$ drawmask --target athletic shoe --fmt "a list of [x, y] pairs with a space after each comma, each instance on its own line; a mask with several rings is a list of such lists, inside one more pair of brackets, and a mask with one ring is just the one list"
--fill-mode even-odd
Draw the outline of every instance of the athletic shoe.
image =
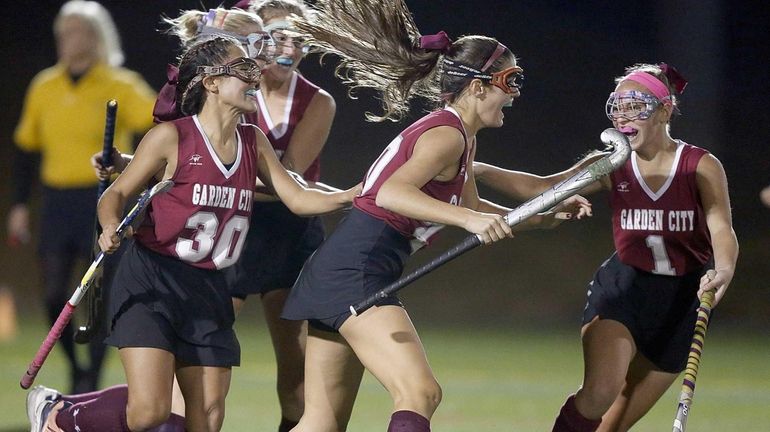
[[42, 432], [44, 428], [46, 420], [52, 408], [60, 399], [61, 395], [58, 391], [42, 386], [36, 386], [28, 392], [26, 404], [27, 413], [31, 426], [31, 432]]

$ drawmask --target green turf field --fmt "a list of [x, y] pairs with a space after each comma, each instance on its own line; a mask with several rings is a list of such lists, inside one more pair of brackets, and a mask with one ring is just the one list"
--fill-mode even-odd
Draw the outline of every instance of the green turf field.
[[[576, 333], [561, 330], [529, 332], [514, 328], [499, 330], [440, 330], [436, 328], [424, 328], [421, 333], [432, 365], [444, 391], [444, 399], [432, 422], [432, 430], [440, 432], [513, 431], [550, 431], [554, 416], [566, 395], [578, 386], [582, 369], [580, 347]], [[708, 335], [693, 408], [687, 430], [693, 432], [726, 431], [757, 432], [770, 430], [770, 348], [767, 337], [725, 330], [715, 326]], [[272, 353], [260, 315], [251, 308], [237, 323], [243, 349], [243, 366], [234, 370], [232, 389], [228, 399], [224, 431], [274, 431], [278, 422], [278, 412], [274, 389]], [[0, 373], [0, 432], [28, 430], [24, 406], [26, 393], [19, 388], [18, 381], [48, 329], [39, 324], [31, 324], [31, 320], [21, 323], [20, 333], [14, 342], [0, 344]], [[390, 400], [385, 392], [373, 378], [366, 376], [349, 427], [350, 432], [385, 431], [390, 411]], [[641, 431], [670, 431], [679, 389], [678, 383], [634, 430]], [[41, 371], [36, 383], [59, 388], [67, 386], [62, 354], [55, 350]], [[122, 371], [115, 355], [110, 355], [105, 384], [122, 382]]]

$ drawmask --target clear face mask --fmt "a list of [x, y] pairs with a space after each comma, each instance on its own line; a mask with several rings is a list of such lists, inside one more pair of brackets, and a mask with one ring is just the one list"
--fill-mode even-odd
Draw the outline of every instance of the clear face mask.
[[235, 77], [247, 83], [258, 83], [261, 76], [261, 68], [256, 60], [245, 57], [240, 57], [220, 66], [199, 66], [197, 70], [198, 76], [216, 76], [223, 75]]
[[196, 76], [189, 82], [184, 91], [181, 100], [183, 105], [189, 91], [206, 77], [211, 76], [231, 76], [247, 83], [254, 83], [259, 84], [261, 76], [261, 71], [262, 67], [257, 60], [246, 57], [239, 57], [223, 65], [212, 66], [210, 65], [198, 66], [196, 70]]
[[302, 53], [302, 57], [309, 52], [309, 46], [306, 42], [306, 39], [296, 32], [289, 22], [285, 21], [277, 21], [264, 27], [265, 32], [267, 32], [273, 44], [275, 62], [282, 65], [291, 66], [295, 61], [293, 57], [284, 55], [283, 50], [286, 48], [291, 48]]
[[274, 47], [274, 43], [268, 33], [264, 31], [256, 32], [251, 33], [245, 36], [208, 26], [203, 26], [197, 35], [209, 35], [213, 36], [220, 35], [231, 37], [239, 41], [241, 45], [247, 53], [250, 58], [267, 63], [272, 62], [275, 51]]
[[615, 121], [621, 118], [624, 118], [631, 121], [636, 120], [645, 120], [651, 117], [656, 109], [661, 103], [656, 97], [636, 90], [622, 92], [612, 92], [609, 97], [606, 103], [606, 114], [610, 121]]

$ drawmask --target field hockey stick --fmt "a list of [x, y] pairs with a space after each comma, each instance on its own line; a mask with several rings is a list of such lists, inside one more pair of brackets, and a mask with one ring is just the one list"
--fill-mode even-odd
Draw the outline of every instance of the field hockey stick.
[[[61, 336], [64, 329], [70, 321], [76, 307], [93, 282], [96, 271], [102, 264], [105, 256], [105, 252], [100, 252], [96, 258], [91, 264], [74, 293], [65, 305], [62, 311], [38, 350], [33, 360], [25, 373], [21, 378], [20, 385], [23, 389], [29, 389], [39, 371], [56, 342]], [[144, 209], [153, 197], [160, 193], [168, 191], [173, 185], [173, 181], [167, 180], [157, 184], [152, 188], [144, 193], [118, 226], [115, 234], [121, 239], [125, 236], [126, 230]]]
[[699, 367], [707, 330], [715, 296], [714, 291], [705, 291], [701, 299], [700, 305], [697, 311], [697, 318], [693, 338], [691, 344], [683, 381], [677, 410], [673, 426], [673, 432], [685, 432], [687, 419], [694, 395], [697, 375]]
[[[101, 274], [97, 274], [91, 287], [86, 296], [88, 314], [85, 326], [79, 326], [74, 335], [74, 339], [77, 343], [84, 344], [90, 342], [100, 319], [102, 303]], [[112, 156], [114, 135], [118, 103], [113, 99], [107, 102], [105, 126], [103, 141], [102, 156], [102, 166], [107, 167], [112, 166]], [[91, 258], [95, 259], [99, 252], [98, 241], [100, 230], [98, 218], [95, 218], [94, 229], [94, 238]], [[97, 202], [110, 183], [109, 177], [99, 181], [97, 192]]]
[[[600, 159], [595, 161], [572, 176], [514, 209], [505, 216], [506, 223], [513, 227], [534, 215], [550, 208], [620, 167], [627, 159], [631, 151], [627, 137], [615, 129], [610, 128], [602, 132], [601, 139], [605, 144], [614, 148], [611, 152]], [[395, 293], [411, 283], [446, 263], [468, 251], [482, 244], [481, 236], [473, 234], [431, 261], [360, 302], [349, 307], [353, 316], [357, 316], [381, 300]]]

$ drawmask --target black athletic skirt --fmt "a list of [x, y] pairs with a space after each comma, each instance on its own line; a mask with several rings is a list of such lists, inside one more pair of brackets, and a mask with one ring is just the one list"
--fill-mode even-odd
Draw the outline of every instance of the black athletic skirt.
[[222, 271], [201, 269], [187, 264], [176, 258], [158, 254], [133, 241], [122, 258], [113, 281], [107, 317], [112, 331], [104, 343], [120, 348], [129, 347], [149, 347], [162, 349], [173, 353], [182, 364], [190, 366], [206, 366], [227, 367], [240, 365], [240, 347], [233, 328], [234, 318], [231, 298]]
[[325, 235], [322, 222], [318, 217], [306, 218], [295, 215], [281, 202], [257, 202], [253, 205], [249, 228], [240, 258], [236, 263], [224, 270], [227, 277], [231, 295], [244, 300], [248, 295], [263, 294], [276, 289], [288, 289], [294, 284], [304, 263], [323, 241]]
[[[398, 279], [403, 272], [404, 264], [411, 251], [408, 239], [386, 223], [354, 208], [305, 264], [290, 294], [281, 317], [293, 320], [309, 319], [310, 325], [323, 330], [336, 331], [350, 315], [349, 306], [366, 298]], [[387, 297], [376, 305], [401, 305], [397, 297]]]
[[589, 287], [588, 298], [583, 317], [583, 324], [587, 324], [597, 316], [603, 319], [611, 319], [622, 323], [632, 335], [639, 351], [654, 364], [665, 372], [678, 373], [685, 369], [695, 323], [699, 302], [697, 295], [700, 278], [708, 269], [713, 268], [713, 263], [708, 263], [701, 269], [682, 276], [669, 276], [652, 274], [622, 263], [615, 253], [597, 271]]

